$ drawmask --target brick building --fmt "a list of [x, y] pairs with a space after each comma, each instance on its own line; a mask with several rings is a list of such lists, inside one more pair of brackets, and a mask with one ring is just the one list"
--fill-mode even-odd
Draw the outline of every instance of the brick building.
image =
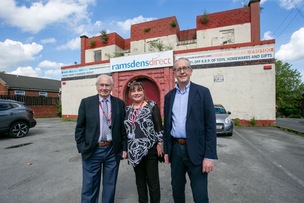
[[99, 36], [90, 37], [81, 36], [81, 60], [80, 64], [62, 67], [62, 112], [64, 117], [77, 117], [77, 112], [80, 101], [84, 97], [96, 94], [95, 83], [97, 76], [103, 73], [111, 75], [114, 81], [114, 89], [112, 94], [129, 103], [129, 99], [127, 95], [127, 84], [133, 80], [143, 81], [148, 98], [155, 100], [163, 110], [164, 96], [175, 84], [172, 68], [174, 60], [181, 57], [187, 57], [190, 61], [193, 69], [192, 81], [205, 86], [209, 88], [215, 103], [222, 103], [232, 114], [232, 118], [238, 118], [241, 122], [245, 123], [252, 119], [256, 119], [258, 124], [263, 125], [273, 124], [275, 120], [275, 69], [274, 48], [275, 40], [260, 40], [260, 0], [250, 0], [246, 7], [204, 15], [197, 15], [196, 20], [196, 27], [188, 30], [180, 30], [178, 22], [175, 16], [137, 24], [131, 26], [129, 39], [124, 39], [116, 33], [103, 33]]
[[58, 116], [58, 111], [59, 97], [61, 85], [61, 81], [57, 80], [16, 75], [11, 74], [1, 73], [0, 76], [0, 98], [5, 99], [12, 99], [24, 102], [28, 106], [33, 109], [36, 117], [54, 117]]

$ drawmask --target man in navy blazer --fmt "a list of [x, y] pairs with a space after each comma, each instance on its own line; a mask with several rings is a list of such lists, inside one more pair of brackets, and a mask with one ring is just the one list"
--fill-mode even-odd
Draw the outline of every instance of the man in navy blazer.
[[113, 88], [113, 81], [111, 77], [107, 75], [101, 75], [97, 78], [96, 87], [98, 93], [99, 94], [82, 99], [78, 112], [77, 122], [75, 132], [75, 138], [78, 150], [82, 157], [82, 165], [83, 173], [82, 188], [81, 203], [97, 203], [99, 198], [100, 185], [101, 181], [101, 173], [103, 174], [102, 181], [102, 203], [114, 203], [115, 192], [120, 159], [125, 159], [127, 156], [127, 139], [124, 126], [125, 112], [125, 103], [120, 99], [110, 95]]
[[179, 58], [175, 63], [173, 69], [174, 75], [177, 81], [176, 87], [170, 91], [165, 95], [164, 110], [164, 143], [165, 163], [171, 163], [171, 181], [174, 203], [185, 203], [185, 195], [186, 173], [188, 173], [194, 201], [195, 203], [209, 202], [208, 193], [208, 173], [212, 171], [214, 167], [214, 160], [217, 159], [216, 142], [216, 123], [215, 114], [212, 97], [208, 88], [196, 84], [190, 81], [191, 76], [193, 71], [187, 58]]

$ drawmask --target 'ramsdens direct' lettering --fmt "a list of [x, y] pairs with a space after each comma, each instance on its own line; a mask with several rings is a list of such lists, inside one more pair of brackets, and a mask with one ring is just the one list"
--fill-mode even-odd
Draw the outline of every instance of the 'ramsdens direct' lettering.
[[170, 58], [158, 59], [152, 58], [149, 62], [148, 60], [142, 61], [138, 61], [134, 60], [131, 62], [127, 63], [115, 64], [111, 66], [111, 69], [114, 70], [121, 70], [137, 68], [153, 66], [157, 66], [170, 65], [171, 63]]

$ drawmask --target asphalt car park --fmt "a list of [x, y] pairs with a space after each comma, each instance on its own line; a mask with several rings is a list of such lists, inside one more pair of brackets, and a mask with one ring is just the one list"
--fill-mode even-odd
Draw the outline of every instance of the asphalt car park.
[[[209, 194], [211, 203], [250, 203], [255, 202], [264, 203], [284, 203], [288, 202], [299, 203], [304, 202], [304, 138], [291, 132], [274, 127], [243, 127], [235, 126], [233, 136], [217, 136], [217, 145], [219, 160], [215, 161], [215, 170], [209, 174]], [[14, 139], [7, 136], [0, 136], [0, 203], [15, 203], [19, 202], [30, 203], [55, 203], [80, 202], [81, 178], [81, 160], [76, 148], [74, 137], [75, 122], [64, 121], [59, 118], [37, 119], [37, 126], [30, 131], [28, 135], [20, 139]], [[137, 196], [133, 169], [124, 159], [120, 166], [115, 203], [132, 203], [137, 202]], [[159, 166], [161, 186], [162, 203], [172, 203], [170, 169], [169, 165], [162, 163]], [[186, 191], [187, 202], [193, 202], [188, 180]]]

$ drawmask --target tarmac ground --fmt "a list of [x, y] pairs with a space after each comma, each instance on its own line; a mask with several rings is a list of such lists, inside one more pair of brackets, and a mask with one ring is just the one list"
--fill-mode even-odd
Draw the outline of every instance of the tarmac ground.
[[[236, 126], [233, 136], [220, 136], [217, 140], [217, 147], [219, 159], [215, 163], [215, 170], [209, 174], [209, 193], [210, 203], [250, 203], [255, 202], [264, 203], [284, 203], [288, 202], [299, 203], [304, 203], [304, 138], [294, 133], [274, 127], [240, 127]], [[65, 121], [59, 118], [42, 118], [37, 120], [37, 126], [31, 129], [26, 137], [18, 139], [12, 139], [5, 135], [0, 136], [0, 203], [69, 203], [80, 202], [81, 180], [81, 158], [77, 151], [74, 136], [75, 122]], [[124, 159], [120, 164], [115, 203], [133, 203], [138, 202], [133, 169]], [[170, 165], [159, 163], [162, 203], [172, 203]], [[193, 202], [188, 180], [186, 187], [187, 202]]]

